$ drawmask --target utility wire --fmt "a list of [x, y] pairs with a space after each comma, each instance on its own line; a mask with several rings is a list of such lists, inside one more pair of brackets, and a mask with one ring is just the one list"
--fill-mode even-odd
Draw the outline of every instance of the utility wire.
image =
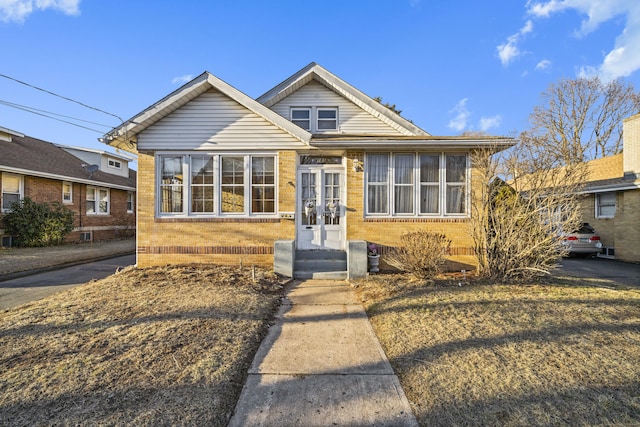
[[[29, 109], [29, 107], [22, 107], [16, 104], [12, 105], [8, 105], [14, 108], [20, 109], [31, 113], [55, 120], [72, 125], [77, 127], [82, 128], [99, 133], [105, 133], [102, 131], [98, 130], [69, 121], [50, 116], [42, 113], [37, 110]], [[4, 104], [6, 105], [8, 104], [0, 100], [0, 104]], [[66, 117], [65, 115], [61, 117]], [[103, 124], [99, 126], [104, 126]], [[108, 127], [110, 126], [105, 126]]]
[[70, 116], [63, 115], [58, 113], [52, 112], [31, 107], [14, 103], [9, 101], [0, 100], [0, 104], [4, 105], [25, 111], [35, 113], [35, 112], [44, 113], [73, 120], [86, 123], [95, 125], [107, 128], [112, 128], [112, 126], [86, 120]]
[[75, 100], [55, 93], [39, 87], [30, 84], [14, 78], [0, 73], [0, 77], [2, 77], [16, 82], [26, 86], [46, 93], [60, 98], [80, 105], [87, 108], [112, 116], [118, 119], [122, 124], [125, 121], [120, 117], [112, 113], [107, 112], [103, 110], [96, 108]]

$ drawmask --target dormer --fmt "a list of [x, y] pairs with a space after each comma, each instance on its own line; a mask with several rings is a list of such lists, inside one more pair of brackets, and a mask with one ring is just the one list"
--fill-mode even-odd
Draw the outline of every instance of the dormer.
[[133, 160], [129, 157], [123, 155], [100, 150], [95, 150], [82, 147], [78, 147], [59, 145], [58, 146], [86, 163], [87, 167], [93, 165], [97, 165], [100, 171], [114, 175], [125, 177], [129, 177], [129, 162]]

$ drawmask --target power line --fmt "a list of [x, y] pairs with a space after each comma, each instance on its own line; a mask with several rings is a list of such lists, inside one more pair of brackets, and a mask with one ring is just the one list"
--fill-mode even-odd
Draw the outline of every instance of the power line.
[[[50, 116], [46, 114], [37, 111], [41, 111], [42, 110], [31, 109], [28, 107], [24, 107], [17, 105], [19, 104], [7, 105], [13, 103], [8, 103], [0, 100], [0, 104], [2, 104], [38, 115], [55, 120], [68, 124], [81, 128], [96, 132], [101, 134], [105, 132], [98, 130], [69, 121]], [[97, 124], [101, 126], [110, 127], [110, 126], [103, 125]], [[63, 117], [67, 117], [57, 114], [56, 115]], [[73, 119], [76, 120], [85, 121], [78, 119]]]
[[71, 119], [77, 121], [95, 125], [100, 126], [107, 128], [112, 128], [113, 126], [90, 121], [78, 118], [57, 113], [23, 105], [14, 103], [9, 101], [0, 100], [0, 104], [4, 105], [25, 111], [35, 113], [35, 112], [44, 113], [60, 117]]
[[80, 105], [86, 108], [94, 110], [114, 117], [118, 119], [122, 124], [125, 121], [120, 117], [112, 113], [107, 112], [98, 108], [90, 106], [84, 103], [55, 93], [39, 87], [30, 84], [9, 76], [0, 73], [0, 77], [2, 77], [16, 82], [26, 86], [46, 93], [60, 98]]

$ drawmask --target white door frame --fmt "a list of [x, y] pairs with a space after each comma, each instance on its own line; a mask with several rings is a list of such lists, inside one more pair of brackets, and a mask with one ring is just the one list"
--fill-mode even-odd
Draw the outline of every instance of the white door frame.
[[[296, 244], [298, 250], [344, 250], [346, 246], [346, 178], [345, 167], [341, 164], [317, 164], [313, 165], [299, 165], [297, 173], [296, 184]], [[303, 174], [312, 174], [315, 178], [315, 201], [313, 196], [303, 201], [303, 195], [309, 196], [309, 194], [303, 194], [305, 185]], [[334, 192], [336, 173], [338, 178], [339, 192], [334, 216], [331, 215], [328, 203], [335, 198], [335, 194], [326, 194], [328, 190]], [[311, 201], [314, 206], [307, 217], [305, 210], [305, 205], [307, 201]], [[329, 184], [328, 180], [333, 180]]]

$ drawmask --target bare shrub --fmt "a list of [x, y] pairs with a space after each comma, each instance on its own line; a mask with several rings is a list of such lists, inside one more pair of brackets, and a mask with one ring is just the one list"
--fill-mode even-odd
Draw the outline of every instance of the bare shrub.
[[432, 279], [439, 273], [442, 266], [446, 261], [446, 255], [448, 254], [451, 243], [445, 234], [426, 231], [416, 231], [403, 234], [400, 239], [401, 246], [393, 249], [385, 260], [390, 265], [402, 271], [412, 273], [418, 280], [428, 280]]
[[545, 157], [545, 149], [538, 146], [521, 144], [495, 156], [491, 150], [478, 150], [472, 156], [475, 178], [472, 201], [471, 229], [478, 266], [478, 273], [482, 276], [500, 279], [517, 278], [527, 278], [543, 273], [547, 273], [557, 265], [557, 261], [564, 251], [559, 235], [563, 231], [575, 229], [582, 219], [579, 204], [581, 196], [579, 191], [586, 180], [587, 171], [584, 162], [557, 168], [553, 158]]

